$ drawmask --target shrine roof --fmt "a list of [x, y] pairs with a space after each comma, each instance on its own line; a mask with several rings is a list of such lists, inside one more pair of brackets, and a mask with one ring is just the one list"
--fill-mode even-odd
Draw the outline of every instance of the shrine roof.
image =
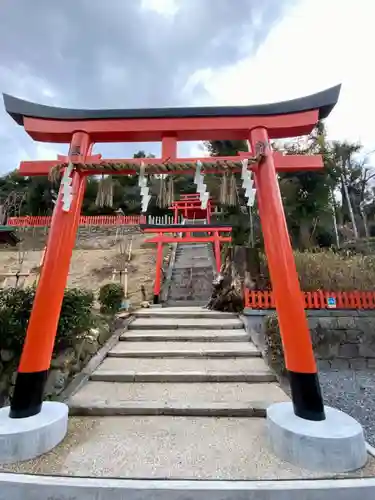
[[319, 118], [322, 119], [328, 116], [338, 101], [341, 85], [338, 85], [311, 95], [296, 99], [274, 103], [244, 106], [187, 107], [136, 109], [75, 109], [52, 107], [23, 100], [7, 94], [3, 94], [5, 108], [7, 112], [19, 125], [23, 125], [25, 117], [68, 121], [89, 120], [124, 119], [188, 118], [213, 117], [233, 117], [272, 116], [283, 115], [315, 110], [319, 110]]

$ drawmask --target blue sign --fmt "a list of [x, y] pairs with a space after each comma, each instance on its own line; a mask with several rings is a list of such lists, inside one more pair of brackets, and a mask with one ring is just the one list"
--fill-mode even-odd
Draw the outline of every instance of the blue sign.
[[336, 308], [336, 298], [332, 297], [328, 297], [330, 298], [327, 298], [327, 308]]

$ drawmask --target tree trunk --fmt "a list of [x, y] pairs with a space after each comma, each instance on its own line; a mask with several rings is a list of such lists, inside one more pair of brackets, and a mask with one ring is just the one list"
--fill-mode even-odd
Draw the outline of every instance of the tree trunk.
[[310, 221], [301, 220], [299, 228], [299, 244], [300, 248], [305, 249], [303, 250], [310, 248], [312, 244], [311, 239], [311, 225]]
[[356, 223], [352, 205], [347, 185], [343, 176], [341, 176], [342, 183], [349, 212], [350, 218], [352, 225], [355, 239], [358, 239], [358, 231]]
[[255, 283], [251, 277], [250, 267], [251, 253], [249, 248], [241, 246], [236, 246], [233, 248], [228, 248], [224, 260], [219, 276], [214, 282], [212, 295], [207, 306], [209, 309], [222, 311], [239, 312], [243, 310], [244, 306], [243, 294], [244, 286], [248, 288], [255, 288]]

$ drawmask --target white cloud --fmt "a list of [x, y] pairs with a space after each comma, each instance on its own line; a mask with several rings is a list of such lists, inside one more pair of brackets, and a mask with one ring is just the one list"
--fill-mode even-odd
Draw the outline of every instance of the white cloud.
[[35, 157], [42, 161], [45, 160], [51, 160], [56, 159], [58, 154], [66, 154], [66, 151], [62, 151], [67, 149], [67, 148], [66, 144], [53, 146], [44, 144], [45, 143], [36, 143]]
[[17, 64], [12, 68], [0, 65], [0, 72], [6, 83], [1, 90], [3, 92], [8, 93], [27, 100], [36, 100], [42, 96], [44, 101], [53, 101], [57, 94], [50, 84], [45, 79], [41, 78], [34, 74], [31, 74], [28, 67], [23, 64]]
[[179, 8], [178, 4], [178, 0], [141, 0], [141, 7], [146, 10], [150, 10], [162, 15], [166, 17], [173, 17], [177, 12]]
[[375, 115], [375, 101], [374, 97], [375, 75], [373, 68], [373, 33], [375, 16], [375, 3], [368, 0], [301, 0], [299, 4], [274, 28], [256, 54], [233, 65], [217, 71], [209, 68], [194, 74], [186, 86], [188, 90], [192, 85], [203, 84], [210, 95], [201, 94], [195, 105], [219, 105], [263, 103], [291, 99], [313, 93], [339, 83], [343, 84], [339, 102], [327, 121], [328, 131], [331, 138], [338, 139], [360, 140], [368, 149], [373, 149], [375, 142], [373, 119]]

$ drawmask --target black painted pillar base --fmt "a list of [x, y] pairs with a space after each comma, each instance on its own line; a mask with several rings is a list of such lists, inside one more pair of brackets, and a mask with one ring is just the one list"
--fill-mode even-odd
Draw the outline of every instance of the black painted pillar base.
[[154, 304], [158, 304], [160, 303], [159, 296], [160, 295], [154, 295], [153, 302]]
[[40, 413], [42, 407], [45, 383], [47, 382], [48, 370], [44, 370], [46, 371], [29, 373], [18, 372], [10, 409], [9, 417], [14, 419], [21, 418], [26, 418]]
[[290, 383], [293, 407], [295, 415], [301, 418], [312, 421], [321, 421], [325, 419], [324, 405], [319, 381], [317, 373], [303, 373], [288, 371]]

